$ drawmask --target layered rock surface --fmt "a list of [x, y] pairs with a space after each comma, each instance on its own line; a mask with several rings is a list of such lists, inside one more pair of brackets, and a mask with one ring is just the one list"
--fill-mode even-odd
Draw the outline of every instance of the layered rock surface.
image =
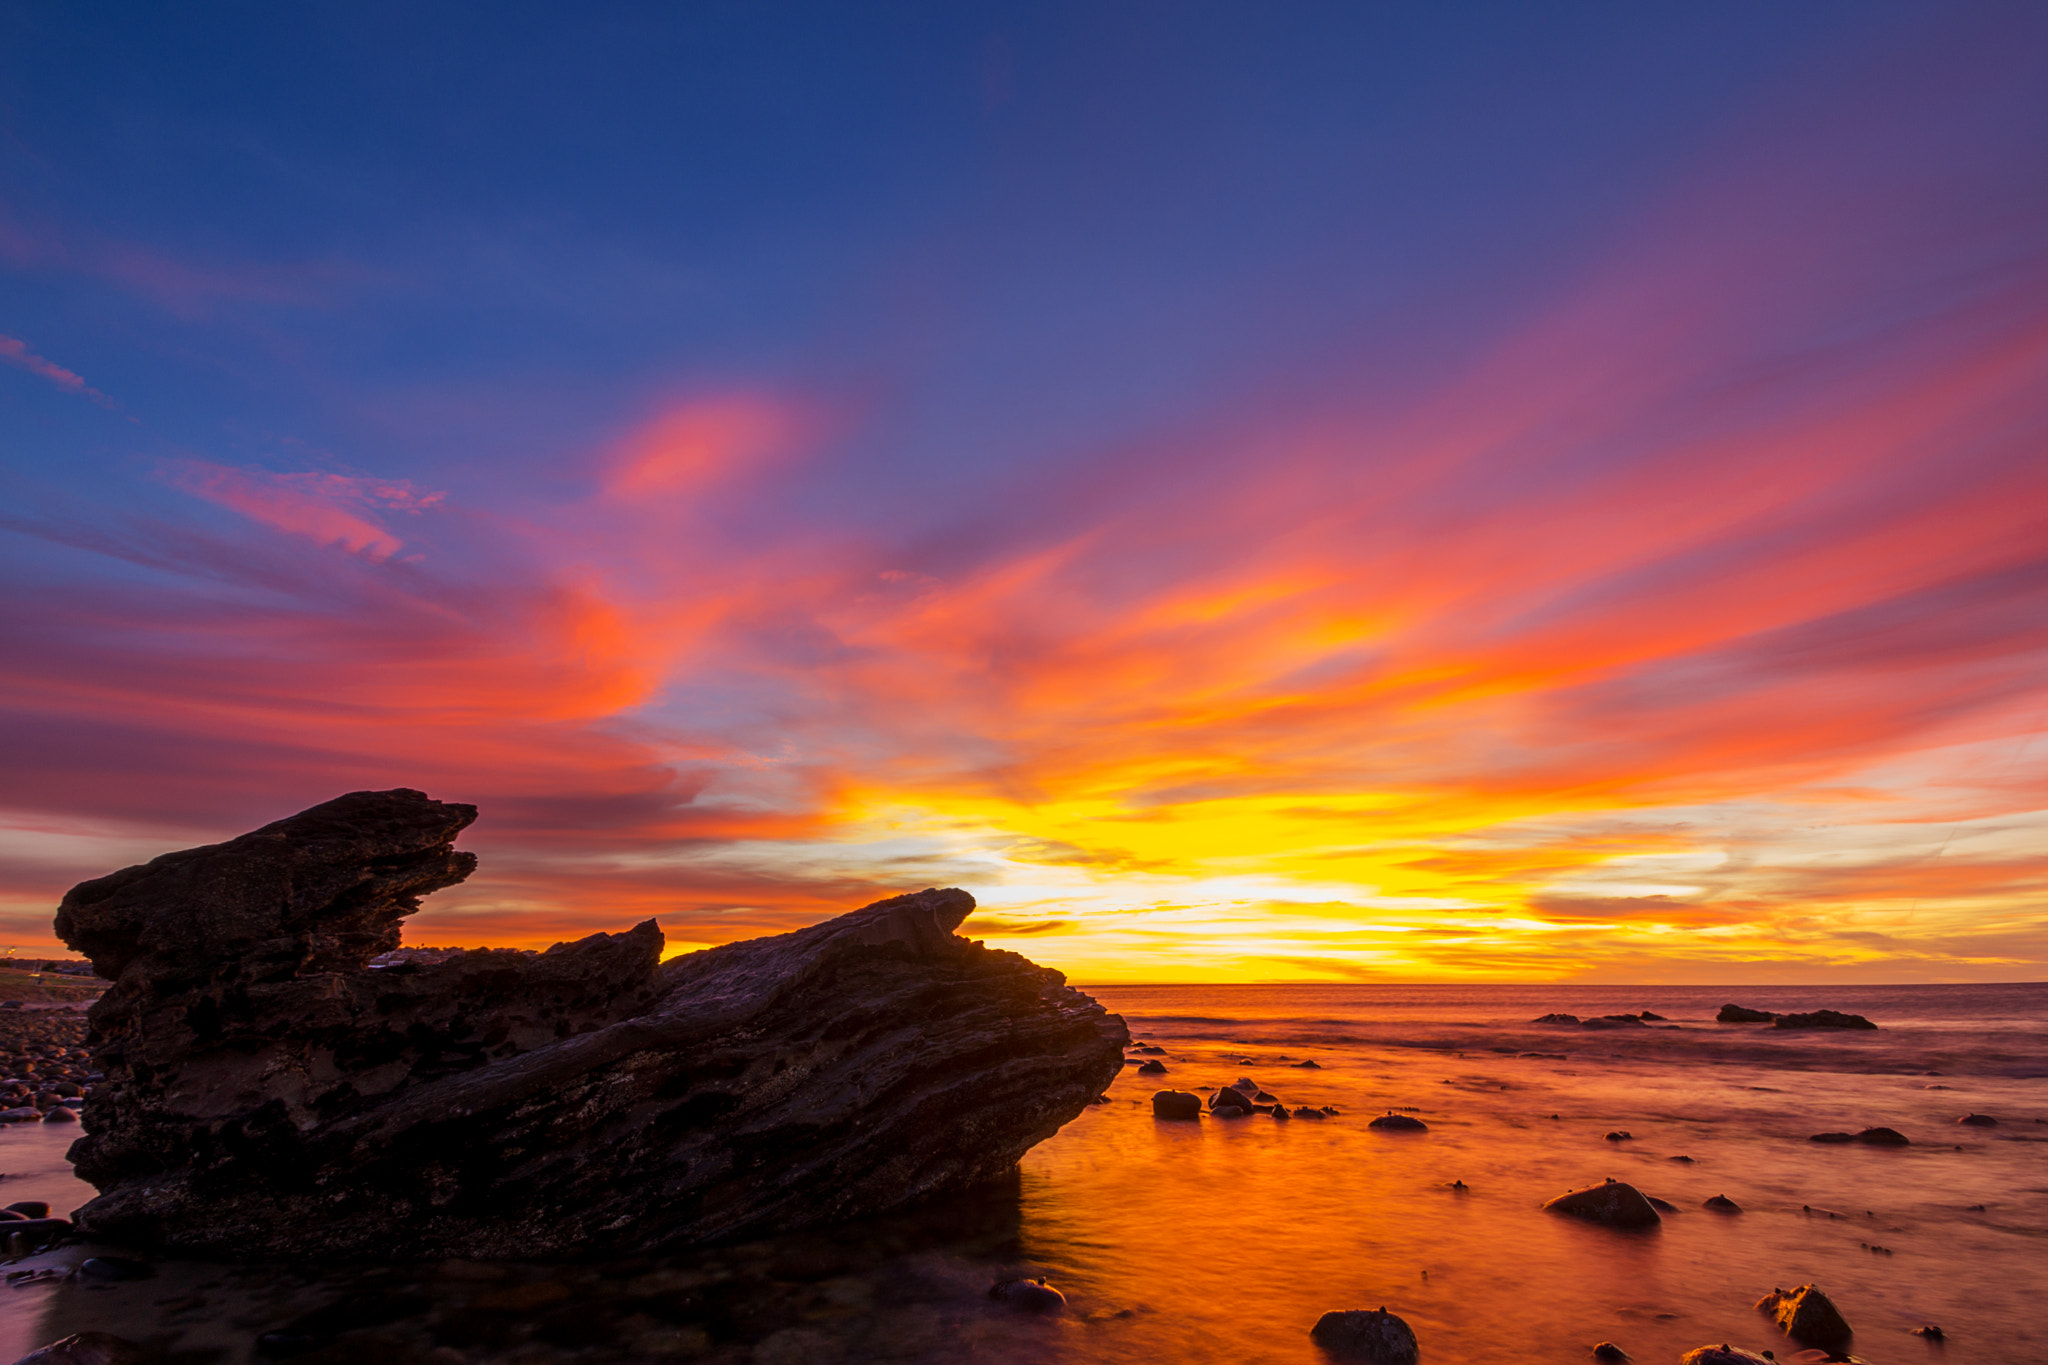
[[75, 887], [58, 910], [57, 932], [115, 984], [91, 1011], [92, 1047], [103, 1072], [71, 1159], [102, 1193], [77, 1214], [92, 1235], [236, 1257], [526, 1257], [632, 1251], [814, 1225], [898, 1208], [1004, 1175], [1026, 1150], [1078, 1115], [1121, 1070], [1125, 1025], [1052, 971], [954, 935], [974, 900], [957, 889], [895, 897], [804, 930], [659, 961], [664, 939], [654, 922], [533, 953], [470, 952], [437, 965], [368, 970], [367, 961], [398, 946], [402, 917], [476, 867], [452, 842], [476, 811], [403, 790], [354, 793], [223, 844], [178, 852]]

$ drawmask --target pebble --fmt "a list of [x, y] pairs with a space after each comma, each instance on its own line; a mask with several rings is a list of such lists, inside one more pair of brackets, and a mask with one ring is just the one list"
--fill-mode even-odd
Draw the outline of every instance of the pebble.
[[1704, 1201], [1702, 1207], [1725, 1213], [1742, 1213], [1741, 1207], [1734, 1201], [1721, 1194], [1716, 1195]]

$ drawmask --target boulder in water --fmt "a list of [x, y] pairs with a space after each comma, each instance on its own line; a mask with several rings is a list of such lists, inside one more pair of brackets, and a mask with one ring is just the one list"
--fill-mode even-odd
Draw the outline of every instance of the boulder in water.
[[1716, 1017], [1717, 1022], [1726, 1023], [1775, 1023], [1777, 1016], [1771, 1012], [1752, 1009], [1729, 1003], [1722, 1006]]
[[1153, 1113], [1156, 1119], [1176, 1121], [1198, 1121], [1202, 1111], [1202, 1099], [1194, 1093], [1173, 1090], [1157, 1091], [1152, 1098]]
[[1888, 1127], [1872, 1127], [1864, 1130], [1855, 1135], [1853, 1140], [1859, 1144], [1876, 1146], [1901, 1147], [1910, 1145], [1910, 1140], [1896, 1130]]
[[1998, 1120], [1994, 1117], [1986, 1115], [1971, 1113], [1956, 1120], [1957, 1124], [1978, 1127], [1988, 1127], [1997, 1126]]
[[1608, 1365], [1620, 1365], [1633, 1359], [1628, 1353], [1616, 1344], [1603, 1341], [1590, 1348], [1590, 1353], [1593, 1358]]
[[1148, 1060], [1141, 1063], [1137, 1068], [1137, 1074], [1154, 1075], [1160, 1075], [1167, 1074], [1168, 1068], [1157, 1060]]
[[1538, 1024], [1557, 1024], [1576, 1025], [1581, 1022], [1580, 1018], [1573, 1014], [1558, 1012], [1552, 1012], [1539, 1017], [1531, 1022]]
[[1609, 1180], [1602, 1184], [1564, 1194], [1545, 1203], [1543, 1207], [1547, 1210], [1615, 1227], [1630, 1228], [1656, 1226], [1662, 1222], [1658, 1212], [1641, 1192], [1628, 1183]]
[[57, 932], [114, 983], [90, 1010], [97, 1082], [86, 1134], [70, 1148], [77, 1173], [102, 1191], [78, 1213], [82, 1233], [235, 1258], [520, 1259], [615, 1254], [789, 1230], [899, 1209], [1005, 1176], [1024, 1152], [1081, 1113], [1120, 1072], [1126, 1028], [1055, 972], [955, 935], [974, 902], [963, 890], [932, 890], [892, 898], [796, 932], [661, 960], [663, 936], [653, 921], [535, 953], [479, 950], [400, 972], [368, 969], [371, 958], [394, 949], [421, 896], [467, 878], [476, 858], [452, 846], [476, 810], [402, 790], [354, 793], [225, 843], [172, 854], [74, 887], [58, 910]]
[[1388, 1113], [1371, 1120], [1367, 1126], [1374, 1130], [1398, 1132], [1427, 1132], [1428, 1128], [1426, 1123], [1411, 1116], [1390, 1111]]
[[1219, 1111], [1228, 1108], [1237, 1108], [1248, 1115], [1256, 1106], [1248, 1093], [1235, 1087], [1223, 1087], [1209, 1100], [1209, 1106], [1212, 1111]]
[[1775, 1289], [1757, 1302], [1756, 1309], [1771, 1316], [1779, 1329], [1803, 1345], [1831, 1352], [1838, 1352], [1845, 1348], [1852, 1334], [1850, 1327], [1828, 1297], [1814, 1285], [1808, 1283], [1790, 1291]]
[[1781, 1029], [1842, 1029], [1873, 1030], [1879, 1027], [1867, 1018], [1859, 1015], [1841, 1013], [1833, 1010], [1823, 1009], [1812, 1012], [1781, 1014], [1774, 1019], [1774, 1026]]
[[1724, 1343], [1717, 1346], [1703, 1346], [1686, 1353], [1680, 1360], [1680, 1365], [1777, 1365], [1772, 1358]]
[[1741, 1213], [1742, 1209], [1736, 1202], [1730, 1199], [1723, 1194], [1718, 1194], [1702, 1202], [1702, 1207], [1711, 1210], [1724, 1213]]
[[1326, 1351], [1341, 1360], [1363, 1362], [1367, 1365], [1416, 1365], [1419, 1359], [1419, 1348], [1414, 1333], [1402, 1319], [1383, 1308], [1376, 1310], [1344, 1310], [1325, 1313], [1310, 1331], [1311, 1338]]

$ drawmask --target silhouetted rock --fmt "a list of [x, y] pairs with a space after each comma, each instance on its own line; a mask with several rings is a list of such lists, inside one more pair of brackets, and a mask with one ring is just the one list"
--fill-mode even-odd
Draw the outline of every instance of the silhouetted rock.
[[1044, 1278], [1003, 1280], [996, 1282], [989, 1291], [989, 1297], [1021, 1311], [1037, 1313], [1055, 1313], [1064, 1309], [1066, 1302], [1065, 1295]]
[[1845, 1144], [1855, 1141], [1855, 1135], [1847, 1132], [1837, 1131], [1832, 1131], [1812, 1135], [1808, 1141], [1826, 1144]]
[[1610, 1365], [1619, 1365], [1632, 1359], [1628, 1353], [1616, 1344], [1603, 1341], [1590, 1348], [1590, 1354], [1594, 1359]]
[[1577, 1015], [1560, 1012], [1552, 1012], [1539, 1017], [1531, 1022], [1538, 1024], [1566, 1024], [1575, 1025], [1581, 1022]]
[[1831, 1301], [1816, 1286], [1808, 1284], [1791, 1291], [1776, 1288], [1757, 1302], [1757, 1309], [1768, 1314], [1782, 1331], [1803, 1345], [1833, 1352], [1842, 1350], [1850, 1339], [1851, 1329]]
[[1723, 1005], [1716, 1016], [1717, 1022], [1726, 1023], [1774, 1023], [1778, 1017], [1770, 1012], [1752, 1009], [1730, 1003]]
[[1212, 1111], [1220, 1111], [1227, 1108], [1236, 1108], [1248, 1115], [1256, 1106], [1248, 1093], [1233, 1086], [1221, 1088], [1209, 1101], [1209, 1106]]
[[1899, 1147], [1910, 1145], [1910, 1140], [1904, 1135], [1889, 1127], [1872, 1127], [1864, 1130], [1855, 1135], [1853, 1140], [1859, 1144], [1876, 1146]]
[[1659, 1225], [1662, 1218], [1641, 1191], [1626, 1183], [1609, 1180], [1602, 1184], [1562, 1195], [1543, 1204], [1546, 1210], [1565, 1214], [1615, 1227], [1642, 1227]]
[[1169, 1068], [1155, 1060], [1147, 1060], [1137, 1067], [1137, 1074], [1160, 1075], [1167, 1074]]
[[1705, 1346], [1697, 1348], [1681, 1357], [1680, 1365], [1775, 1365], [1771, 1358], [1725, 1344], [1717, 1346]]
[[1370, 1121], [1367, 1128], [1384, 1131], [1407, 1132], [1427, 1132], [1427, 1123], [1408, 1115], [1390, 1112]]
[[1367, 1362], [1371, 1365], [1415, 1365], [1419, 1358], [1419, 1348], [1413, 1332], [1403, 1320], [1383, 1307], [1377, 1310], [1354, 1310], [1334, 1311], [1324, 1314], [1310, 1331], [1311, 1338], [1326, 1351], [1342, 1360]]
[[92, 1331], [75, 1334], [56, 1341], [19, 1358], [14, 1365], [139, 1365], [149, 1357], [142, 1346], [122, 1338], [101, 1332]]
[[1164, 1120], [1187, 1121], [1199, 1120], [1202, 1110], [1202, 1099], [1194, 1093], [1173, 1090], [1157, 1091], [1151, 1099], [1155, 1118]]
[[1307, 1106], [1299, 1106], [1292, 1111], [1295, 1118], [1314, 1120], [1323, 1120], [1328, 1116], [1319, 1109]]
[[1874, 1030], [1879, 1026], [1863, 1016], [1843, 1013], [1827, 1009], [1803, 1013], [1779, 1014], [1774, 1021], [1775, 1027], [1782, 1029], [1816, 1029], [1820, 1028]]
[[1991, 1116], [1972, 1113], [1955, 1120], [1958, 1124], [1977, 1127], [1986, 1127], [1997, 1126], [1998, 1120]]
[[660, 960], [664, 938], [653, 922], [535, 952], [477, 951], [393, 970], [367, 970], [369, 958], [392, 949], [421, 895], [463, 880], [476, 861], [450, 844], [475, 811], [401, 790], [354, 793], [226, 843], [174, 853], [73, 888], [57, 914], [58, 933], [115, 983], [90, 1011], [99, 1082], [72, 1161], [103, 1193], [80, 1211], [80, 1230], [97, 1237], [231, 1256], [526, 1259], [591, 1251], [623, 1252], [801, 1227], [883, 1212], [1004, 1175], [1027, 1149], [1079, 1114], [1119, 1073], [1126, 1028], [1053, 971], [954, 935], [974, 901], [958, 889], [895, 897], [797, 932]]
[[1666, 1017], [1647, 1010], [1641, 1012], [1636, 1016], [1639, 1020], [1647, 1022], [1668, 1022], [1667, 1017]]
[[1722, 1194], [1718, 1194], [1704, 1201], [1701, 1207], [1723, 1213], [1742, 1213], [1740, 1206], [1734, 1201]]
[[1617, 1143], [1632, 1140], [1632, 1133], [1626, 1130], [1614, 1130], [1604, 1134], [1604, 1140]]
[[1295, 1068], [1310, 1069], [1321, 1069], [1320, 1064], [1312, 1059], [1306, 1059], [1292, 1064]]

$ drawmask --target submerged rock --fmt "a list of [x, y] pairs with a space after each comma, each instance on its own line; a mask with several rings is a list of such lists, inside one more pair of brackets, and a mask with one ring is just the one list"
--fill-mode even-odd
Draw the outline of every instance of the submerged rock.
[[1719, 1212], [1728, 1213], [1742, 1213], [1741, 1207], [1722, 1193], [1703, 1201], [1702, 1207]]
[[1881, 1146], [1898, 1147], [1910, 1145], [1910, 1140], [1904, 1135], [1889, 1127], [1872, 1127], [1864, 1130], [1855, 1135], [1853, 1140], [1859, 1144]]
[[1859, 1015], [1847, 1014], [1827, 1009], [1821, 1009], [1813, 1012], [1782, 1014], [1775, 1017], [1774, 1026], [1781, 1029], [1809, 1029], [1824, 1028], [1873, 1030], [1879, 1027], [1867, 1018]]
[[1956, 1122], [1961, 1125], [1980, 1127], [1986, 1127], [1997, 1126], [1998, 1120], [1994, 1117], [1986, 1115], [1972, 1113], [1956, 1119]]
[[1769, 1314], [1780, 1330], [1803, 1345], [1835, 1353], [1845, 1347], [1852, 1334], [1850, 1327], [1827, 1296], [1814, 1285], [1808, 1284], [1791, 1291], [1778, 1288], [1761, 1298], [1756, 1306], [1759, 1311]]
[[1417, 1365], [1419, 1349], [1414, 1333], [1402, 1319], [1383, 1308], [1376, 1310], [1344, 1310], [1325, 1313], [1310, 1331], [1311, 1338], [1328, 1352], [1344, 1360], [1367, 1362], [1371, 1365]]
[[1158, 1075], [1167, 1074], [1169, 1068], [1156, 1060], [1146, 1060], [1137, 1067], [1137, 1074]]
[[1777, 1016], [1771, 1012], [1752, 1009], [1730, 1003], [1722, 1005], [1716, 1017], [1717, 1022], [1726, 1023], [1775, 1023]]
[[1649, 1200], [1633, 1186], [1623, 1182], [1609, 1180], [1602, 1184], [1562, 1195], [1544, 1203], [1544, 1209], [1616, 1227], [1642, 1227], [1659, 1225], [1662, 1219]]
[[398, 947], [401, 923], [425, 894], [464, 880], [476, 859], [451, 847], [476, 811], [400, 789], [350, 794], [226, 843], [174, 853], [73, 888], [57, 913], [57, 932], [115, 983], [89, 1012], [99, 1081], [72, 1161], [103, 1192], [80, 1211], [80, 1231], [99, 1237], [236, 1257], [528, 1259], [600, 1251], [620, 1253], [814, 1225], [891, 1210], [1005, 1175], [1024, 1152], [1079, 1114], [1120, 1072], [1126, 1028], [1056, 972], [953, 934], [974, 903], [963, 890], [933, 890], [893, 898], [797, 932], [660, 960], [664, 938], [653, 921], [535, 953], [481, 950], [402, 970], [367, 970], [369, 959]]
[[1384, 1131], [1413, 1132], [1427, 1132], [1428, 1128], [1426, 1123], [1411, 1116], [1390, 1111], [1386, 1114], [1375, 1118], [1367, 1125], [1369, 1129]]

